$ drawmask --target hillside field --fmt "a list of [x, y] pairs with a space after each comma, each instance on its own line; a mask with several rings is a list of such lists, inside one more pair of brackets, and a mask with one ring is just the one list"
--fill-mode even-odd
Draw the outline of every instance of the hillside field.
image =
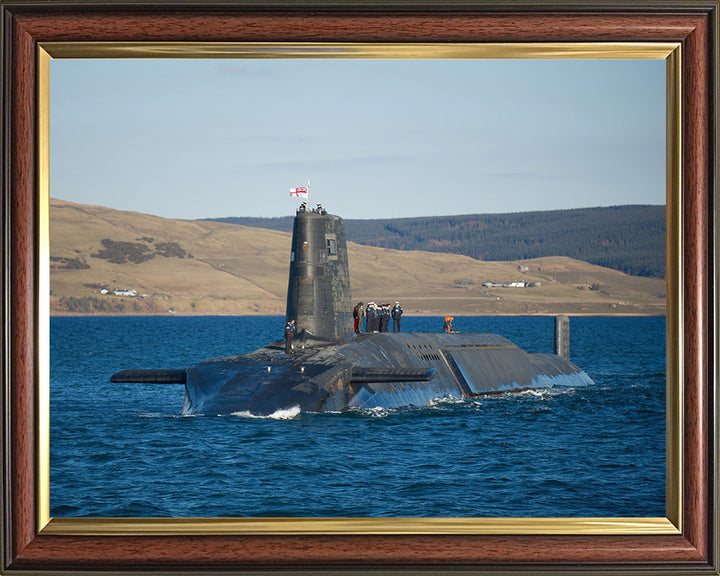
[[[284, 315], [291, 239], [290, 233], [210, 221], [176, 220], [50, 199], [50, 308], [53, 315], [86, 314]], [[353, 301], [401, 302], [407, 315], [610, 315], [663, 315], [665, 311], [665, 280], [633, 276], [570, 258], [554, 256], [512, 261], [480, 261], [466, 256], [434, 252], [398, 250], [349, 243], [348, 250]], [[520, 281], [538, 286], [521, 288], [482, 286], [486, 283], [505, 284]], [[115, 296], [114, 290], [135, 291], [135, 295]]]

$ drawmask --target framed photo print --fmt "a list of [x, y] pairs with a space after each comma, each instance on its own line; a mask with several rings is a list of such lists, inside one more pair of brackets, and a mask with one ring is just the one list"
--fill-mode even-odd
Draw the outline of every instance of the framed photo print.
[[[3, 570], [12, 574], [84, 572], [216, 573], [303, 572], [641, 573], [718, 574], [717, 459], [717, 1], [483, 3], [2, 1], [3, 381]], [[562, 323], [552, 319], [571, 315], [571, 364], [563, 347]], [[395, 319], [393, 330], [369, 327], [369, 311]], [[535, 383], [571, 379], [557, 394]], [[313, 226], [327, 226], [316, 250]], [[317, 375], [324, 383], [321, 394], [307, 383]], [[321, 361], [304, 349], [324, 345]]]

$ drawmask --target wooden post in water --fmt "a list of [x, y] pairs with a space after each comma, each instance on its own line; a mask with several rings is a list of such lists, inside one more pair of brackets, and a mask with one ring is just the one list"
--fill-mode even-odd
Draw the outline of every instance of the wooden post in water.
[[569, 361], [569, 318], [565, 315], [560, 315], [555, 317], [554, 350], [555, 354]]

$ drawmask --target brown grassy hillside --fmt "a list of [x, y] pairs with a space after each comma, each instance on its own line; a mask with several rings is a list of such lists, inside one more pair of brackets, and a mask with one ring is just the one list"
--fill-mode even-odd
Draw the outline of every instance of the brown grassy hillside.
[[[52, 199], [50, 208], [51, 306], [52, 314], [284, 314], [290, 246], [290, 234], [215, 222], [175, 220]], [[407, 314], [503, 315], [514, 314], [664, 314], [665, 281], [636, 277], [564, 257], [508, 262], [483, 262], [459, 255], [391, 250], [352, 244], [348, 244], [353, 300], [401, 301]], [[504, 283], [516, 281], [540, 283], [536, 288], [483, 288], [483, 282]], [[137, 296], [113, 296], [113, 289], [136, 290]], [[124, 260], [123, 253], [137, 252], [136, 261]], [[519, 265], [527, 266], [527, 271], [519, 271]], [[104, 287], [110, 294], [100, 294]]]

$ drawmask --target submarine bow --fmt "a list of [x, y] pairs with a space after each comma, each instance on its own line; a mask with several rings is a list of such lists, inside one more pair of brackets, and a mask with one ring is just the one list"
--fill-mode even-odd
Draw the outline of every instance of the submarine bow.
[[298, 332], [291, 353], [286, 353], [284, 341], [274, 342], [246, 355], [209, 359], [185, 369], [146, 370], [134, 369], [120, 371], [111, 377], [112, 382], [142, 382], [186, 385], [183, 413], [212, 415], [235, 414], [270, 415], [282, 410], [297, 409], [314, 412], [429, 405], [441, 398], [471, 398], [488, 394], [558, 386], [584, 386], [593, 383], [589, 376], [567, 359], [557, 354], [528, 353], [501, 336], [493, 334], [370, 333], [354, 335], [351, 314], [351, 298], [346, 240], [343, 220], [322, 210], [307, 211], [300, 209], [295, 216], [290, 259], [286, 314], [286, 321], [295, 320]]

